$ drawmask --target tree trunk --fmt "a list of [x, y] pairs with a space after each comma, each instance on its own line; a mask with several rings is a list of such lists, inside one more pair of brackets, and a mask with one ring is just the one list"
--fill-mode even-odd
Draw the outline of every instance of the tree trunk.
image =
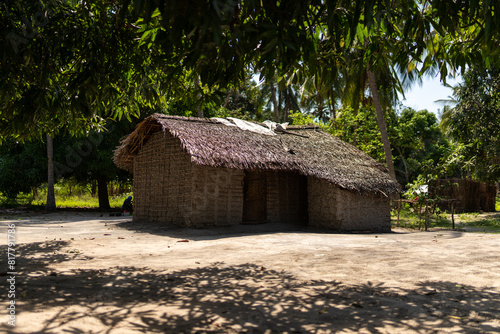
[[284, 113], [283, 122], [287, 122], [288, 116], [290, 111], [292, 107], [292, 99], [294, 98], [293, 93], [291, 86], [288, 86], [286, 90], [286, 104]]
[[91, 187], [90, 192], [91, 190], [91, 196], [94, 197], [95, 197], [95, 196], [97, 192], [97, 185], [96, 180], [92, 180], [91, 183]]
[[53, 141], [51, 136], [48, 134], [46, 135], [47, 143], [47, 148], [48, 170], [48, 185], [47, 192], [46, 211], [51, 212], [56, 211], [56, 204], [55, 197], [54, 182], [55, 184], [54, 175], [53, 150]]
[[373, 102], [375, 106], [377, 117], [378, 122], [382, 138], [383, 145], [385, 153], [387, 168], [388, 166], [390, 176], [396, 181], [395, 172], [393, 163], [392, 158], [392, 154], [389, 140], [383, 111], [378, 93], [376, 79], [374, 73], [368, 69], [367, 72], [369, 84], [370, 89], [372, 93]]
[[396, 145], [396, 148], [398, 151], [402, 160], [405, 170], [404, 174], [405, 174], [406, 185], [407, 184], [409, 183], [409, 176], [407, 164], [405, 159], [400, 149]]
[[[204, 117], [203, 111], [201, 107], [201, 93], [198, 92], [197, 97], [198, 97], [197, 106], [197, 117], [202, 118]], [[200, 90], [199, 80], [198, 76], [194, 79], [195, 90]]]
[[115, 196], [116, 194], [116, 189], [113, 183], [111, 181], [108, 185], [108, 195], [111, 196]]
[[328, 107], [330, 111], [330, 124], [329, 128], [332, 128], [334, 125], [336, 129], [336, 111], [335, 102], [333, 98], [329, 98], [329, 102]]
[[288, 117], [289, 111], [291, 108], [291, 97], [290, 92], [288, 89], [284, 92], [286, 92], [285, 101], [285, 107], [283, 111], [283, 118], [282, 122], [286, 122], [286, 121]]
[[107, 210], [110, 209], [109, 199], [108, 194], [107, 182], [106, 178], [100, 176], [97, 180], [98, 191], [99, 209]]
[[271, 95], [271, 99], [273, 104], [274, 114], [274, 121], [278, 123], [280, 122], [280, 114], [279, 107], [276, 95], [276, 89], [274, 85], [274, 80], [271, 79], [269, 82]]
[[227, 108], [227, 107], [229, 103], [230, 98], [233, 94], [233, 90], [229, 90], [229, 91], [225, 99], [225, 101], [223, 107], [226, 108]]

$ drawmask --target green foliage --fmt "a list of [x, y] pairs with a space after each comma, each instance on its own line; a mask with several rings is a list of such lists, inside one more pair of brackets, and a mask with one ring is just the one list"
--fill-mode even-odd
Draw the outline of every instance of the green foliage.
[[[423, 229], [425, 223], [422, 218], [422, 214], [419, 214], [418, 209], [418, 204], [410, 205], [406, 203], [400, 212], [399, 223], [398, 227], [414, 229]], [[442, 212], [437, 209], [434, 213], [429, 215], [429, 224], [428, 228], [432, 227], [437, 228], [452, 228], [451, 215], [447, 212]], [[396, 210], [391, 212], [392, 227], [396, 227], [397, 218], [397, 214]], [[458, 218], [456, 214], [455, 219]]]
[[[98, 198], [87, 193], [86, 194], [69, 196], [67, 195], [58, 195], [56, 191], [56, 198], [59, 208], [99, 208], [99, 202]], [[123, 201], [129, 196], [133, 194], [128, 193], [110, 197], [109, 203], [111, 208], [121, 208]], [[44, 201], [39, 199], [40, 200], [33, 201], [32, 205], [36, 206], [40, 206], [44, 205]]]
[[[243, 81], [248, 64], [259, 70], [268, 78], [273, 78], [277, 70], [278, 78], [303, 62], [313, 59], [316, 48], [322, 46], [317, 39], [322, 28], [318, 23], [323, 6], [315, 1], [304, 1], [289, 3], [277, 3], [255, 1], [245, 2], [228, 0], [211, 2], [203, 1], [191, 1], [188, 12], [184, 4], [173, 1], [164, 2], [160, 7], [156, 1], [145, 1], [137, 2], [135, 8], [139, 15], [145, 17], [145, 24], [158, 7], [160, 15], [155, 19], [150, 20], [150, 29], [161, 28], [155, 38], [154, 44], [160, 47], [162, 52], [160, 61], [164, 64], [178, 64], [166, 69], [174, 75], [179, 67], [198, 74], [202, 82], [210, 86], [228, 87]], [[330, 23], [332, 27], [344, 29], [345, 21], [342, 17], [344, 13], [338, 12], [339, 20]], [[152, 40], [153, 36], [149, 34], [146, 38], [148, 44]]]
[[248, 115], [252, 115], [253, 119], [257, 121], [262, 121], [266, 119], [272, 119], [266, 116], [265, 110], [266, 98], [268, 98], [268, 90], [266, 86], [260, 86], [254, 81], [252, 73], [248, 73], [246, 79], [238, 87], [234, 87], [224, 92], [225, 97], [224, 98], [223, 107], [230, 111], [236, 111], [243, 112]]
[[407, 191], [403, 195], [406, 199], [415, 201], [417, 203], [423, 204], [425, 200], [429, 198], [427, 190], [428, 185], [438, 177], [434, 175], [424, 175], [420, 174], [411, 184], [407, 184]]
[[56, 137], [54, 142], [55, 150], [55, 165], [56, 177], [61, 178], [72, 178], [84, 184], [89, 183], [100, 178], [110, 181], [119, 177], [126, 179], [128, 176], [124, 171], [117, 168], [113, 161], [113, 151], [120, 143], [120, 139], [122, 138], [133, 130], [134, 124], [125, 119], [121, 121], [116, 121], [108, 120], [107, 124], [98, 131], [89, 131], [86, 135], [72, 136], [62, 136]]
[[[495, 214], [482, 215], [478, 213], [464, 213], [460, 214], [455, 214], [455, 228], [458, 229], [470, 232], [479, 232], [500, 233], [500, 219], [499, 215]], [[421, 215], [419, 215], [415, 205], [406, 204], [400, 212], [399, 219], [399, 223], [398, 227], [414, 229], [421, 229], [423, 224]], [[449, 212], [440, 212], [437, 208], [434, 214], [429, 215], [429, 227], [434, 228], [443, 228], [450, 229], [452, 228], [451, 215]], [[397, 211], [391, 211], [392, 228], [396, 227], [397, 217]]]
[[[399, 182], [404, 185], [413, 183], [414, 181], [421, 182], [418, 175], [429, 176], [433, 178], [453, 172], [459, 167], [456, 160], [458, 153], [453, 151], [454, 147], [445, 139], [440, 129], [435, 115], [425, 110], [417, 111], [406, 107], [398, 114], [391, 110], [386, 112], [386, 121], [393, 152], [394, 162]], [[344, 108], [337, 111], [337, 117], [329, 124], [328, 131], [339, 138], [356, 146], [380, 162], [384, 162], [385, 159], [381, 137], [373, 107], [362, 107], [356, 112], [349, 108]], [[449, 158], [455, 154], [454, 159]]]
[[338, 111], [337, 116], [330, 128], [330, 132], [341, 139], [356, 146], [376, 160], [383, 163], [385, 159], [380, 131], [378, 125], [375, 111], [373, 107], [362, 107], [356, 112], [349, 108], [344, 108]]
[[438, 121], [435, 115], [425, 110], [416, 111], [410, 108], [406, 108], [401, 111], [391, 129], [393, 133], [391, 141], [394, 151], [396, 157], [395, 164], [400, 180], [403, 184], [412, 182], [419, 174], [439, 176], [445, 174], [451, 170], [452, 166], [443, 168], [442, 164], [448, 163], [449, 157], [451, 153], [452, 147], [440, 130]]
[[462, 158], [462, 163], [477, 179], [485, 181], [497, 181], [500, 177], [500, 129], [498, 120], [500, 119], [500, 97], [499, 93], [500, 83], [500, 71], [495, 69], [483, 69], [473, 66], [464, 76], [464, 82], [455, 88], [454, 95], [458, 103], [453, 109], [447, 111], [443, 116], [442, 125], [454, 141], [460, 144], [460, 154]]
[[[81, 2], [54, 0], [45, 2], [17, 0], [0, 4], [0, 62], [0, 102], [2, 106], [0, 113], [0, 125], [1, 137], [7, 134], [25, 138], [37, 136], [47, 132], [52, 134], [61, 129], [75, 133], [81, 133], [91, 129], [89, 124], [100, 125], [103, 116], [129, 116], [136, 114], [142, 106], [155, 100], [156, 96], [149, 83], [152, 79], [148, 70], [149, 51], [140, 49], [136, 39], [138, 30], [124, 13], [122, 5], [118, 1], [98, 2]], [[138, 98], [139, 94], [150, 101]]]
[[470, 161], [467, 161], [464, 155], [464, 145], [457, 143], [450, 142], [444, 149], [444, 153], [439, 161], [438, 166], [440, 169], [442, 175], [446, 175], [448, 177], [453, 177], [464, 178], [468, 176], [468, 170], [470, 170]]
[[34, 141], [23, 144], [11, 139], [4, 142], [0, 147], [0, 192], [4, 194], [9, 200], [15, 199], [19, 193], [26, 193], [30, 192], [32, 188], [41, 184], [47, 178], [47, 167], [46, 150], [43, 143]]
[[[117, 0], [102, 2], [89, 2], [50, 0], [41, 2], [14, 0], [0, 4], [0, 100], [3, 106], [0, 119], [2, 135], [7, 133], [26, 136], [63, 128], [76, 132], [88, 129], [88, 123], [100, 124], [100, 119], [111, 116], [131, 118], [144, 108], [155, 109], [155, 104], [171, 104], [172, 114], [196, 110], [188, 101], [208, 103], [216, 92], [233, 89], [245, 81], [249, 70], [262, 75], [266, 82], [275, 81], [289, 104], [298, 99], [290, 97], [301, 89], [281, 89], [295, 84], [302, 88], [308, 77], [318, 93], [319, 101], [314, 96], [315, 116], [324, 121], [335, 114], [335, 93], [330, 89], [342, 81], [347, 91], [355, 90], [361, 94], [366, 86], [361, 84], [366, 69], [376, 73], [379, 86], [384, 87], [382, 103], [387, 106], [394, 100], [396, 90], [402, 91], [402, 83], [397, 83], [395, 70], [413, 78], [425, 72], [440, 71], [443, 80], [448, 73], [475, 64], [498, 65], [499, 17], [493, 14], [500, 8], [496, 1], [440, 1], [423, 2], [418, 0], [332, 1], [309, 0], [284, 2], [227, 0], [219, 1], [194, 0], [189, 2], [189, 11], [181, 2], [148, 0], [141, 1]], [[165, 101], [173, 97], [187, 97], [178, 105]], [[186, 82], [200, 81], [199, 88], [186, 87]], [[214, 114], [219, 105], [206, 111], [210, 115]], [[359, 96], [354, 91], [343, 96]], [[287, 110], [299, 110], [295, 105]]]
[[182, 84], [182, 91], [175, 91], [175, 87], [170, 87], [168, 93], [164, 98], [165, 103], [163, 109], [158, 111], [170, 115], [193, 117], [197, 117], [197, 110], [200, 110], [204, 117], [233, 117], [250, 120], [261, 121], [272, 118], [271, 114], [264, 108], [267, 102], [267, 92], [266, 87], [258, 86], [252, 78], [251, 74], [247, 73], [245, 80], [241, 82], [238, 86], [230, 87], [226, 89], [210, 88], [206, 85], [198, 83], [195, 75], [188, 74], [177, 77], [178, 84]]
[[[56, 184], [55, 190], [55, 194], [59, 209], [60, 208], [73, 208], [78, 209], [99, 208], [99, 202], [98, 197], [91, 194], [90, 185], [75, 184], [70, 180], [64, 180]], [[2, 194], [0, 194], [0, 206], [5, 207], [28, 206], [35, 209], [43, 209], [45, 206], [45, 200], [47, 191], [46, 184], [42, 184], [37, 190], [38, 194], [35, 199], [32, 194], [28, 192], [24, 193], [19, 193], [15, 198], [9, 198]], [[132, 193], [123, 193], [117, 195], [111, 196], [109, 202], [111, 208], [121, 208], [123, 202], [127, 197], [132, 195]]]
[[457, 224], [458, 228], [465, 228], [468, 230], [479, 232], [487, 232], [500, 233], [500, 216], [497, 214], [490, 214], [486, 215], [477, 213], [464, 213], [458, 215], [458, 222]]
[[[279, 82], [283, 77], [295, 83], [304, 82], [303, 75], [314, 76], [330, 83], [337, 79], [347, 63], [357, 63], [361, 69], [369, 64], [374, 72], [380, 73], [380, 67], [396, 69], [403, 74], [415, 76], [420, 72], [439, 72], [444, 80], [449, 73], [475, 63], [493, 64], [499, 62], [497, 47], [500, 34], [500, 20], [496, 14], [500, 5], [495, 1], [450, 1], [438, 0], [432, 1], [408, 0], [390, 1], [380, 0], [360, 2], [356, 1], [320, 1], [314, 0], [279, 2], [271, 1], [248, 1], [234, 0], [214, 1], [194, 0], [189, 3], [189, 11], [183, 4], [173, 1], [144, 0], [134, 2], [135, 13], [143, 19], [143, 44], [159, 50], [158, 60], [172, 79], [184, 71], [192, 71], [200, 76], [202, 82], [210, 86], [226, 87], [241, 81], [249, 65], [269, 81], [277, 76]], [[123, 0], [126, 5], [131, 0]], [[417, 63], [422, 64], [417, 71]]]
[[[120, 139], [133, 129], [134, 124], [125, 119], [119, 122], [109, 120], [99, 131], [95, 130], [90, 131], [84, 136], [60, 135], [54, 138], [55, 172], [57, 180], [63, 178], [75, 180], [82, 184], [87, 184], [95, 180], [102, 180], [106, 182], [116, 179], [126, 180], [130, 177], [126, 172], [117, 168], [112, 159], [114, 149], [120, 144]], [[47, 180], [47, 166], [46, 147], [45, 143], [39, 140], [24, 143], [20, 143], [11, 139], [5, 141], [0, 147], [0, 192], [12, 200], [20, 193], [29, 193], [33, 187], [37, 187]]]
[[292, 113], [289, 115], [290, 125], [317, 125], [317, 126], [325, 128], [325, 126], [321, 123], [315, 122], [312, 115], [308, 114], [304, 114], [300, 112], [294, 112], [296, 113]]

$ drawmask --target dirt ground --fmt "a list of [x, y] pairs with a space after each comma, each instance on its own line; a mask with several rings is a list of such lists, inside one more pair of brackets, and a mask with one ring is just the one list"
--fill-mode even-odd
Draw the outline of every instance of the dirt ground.
[[[0, 303], [0, 332], [15, 333], [333, 333], [500, 333], [500, 235], [445, 230], [421, 232], [398, 229], [386, 234], [344, 234], [273, 224], [239, 226], [206, 230], [181, 229], [151, 224], [133, 223], [129, 217], [111, 217], [97, 213], [58, 213], [33, 216], [1, 216]], [[8, 298], [8, 290], [12, 289], [7, 259], [8, 224], [15, 224], [16, 252], [15, 298]], [[8, 325], [8, 308], [10, 300], [15, 300], [16, 326]]]

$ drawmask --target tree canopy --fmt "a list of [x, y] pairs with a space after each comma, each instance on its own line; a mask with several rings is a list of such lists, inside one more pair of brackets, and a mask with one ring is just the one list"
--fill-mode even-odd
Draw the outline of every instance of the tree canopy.
[[15, 199], [20, 192], [29, 193], [33, 187], [37, 186], [46, 180], [47, 170], [47, 160], [44, 145], [40, 142], [19, 143], [11, 138], [0, 146], [0, 192], [6, 196], [10, 200]]
[[463, 78], [464, 82], [454, 88], [454, 97], [457, 103], [455, 107], [443, 114], [442, 126], [457, 144], [461, 144], [460, 148], [469, 170], [478, 178], [484, 180], [498, 180], [500, 175], [500, 71], [495, 68], [488, 69], [473, 67], [467, 71]]
[[[392, 108], [387, 111], [386, 117], [389, 137], [392, 144], [392, 152], [397, 179], [403, 185], [411, 183], [421, 174], [445, 175], [448, 171], [441, 166], [450, 154], [450, 145], [441, 131], [437, 117], [432, 113], [425, 110], [416, 110], [409, 108], [404, 108], [397, 112]], [[338, 110], [339, 115], [327, 130], [336, 136], [356, 146], [377, 160], [382, 162], [384, 158], [380, 133], [377, 129], [377, 123], [375, 111], [372, 107], [362, 107], [356, 112], [348, 108]]]
[[[433, 68], [439, 70], [444, 79], [448, 73], [474, 63], [498, 63], [497, 47], [500, 31], [500, 19], [497, 14], [499, 3], [492, 1], [455, 1], [439, 0], [421, 1], [417, 0], [327, 1], [316, 0], [296, 1], [286, 1], [224, 0], [207, 2], [203, 0], [194, 0], [186, 4], [173, 1], [138, 0], [133, 2], [135, 13], [144, 18], [149, 27], [142, 37], [152, 42], [163, 51], [161, 61], [169, 71], [178, 71], [180, 67], [191, 70], [199, 74], [203, 83], [210, 85], [225, 85], [243, 77], [244, 70], [249, 64], [265, 77], [270, 78], [277, 72], [278, 79], [304, 69], [324, 80], [335, 76], [353, 48], [366, 50], [361, 59], [363, 63], [376, 66], [380, 57], [390, 55], [391, 64], [404, 72], [415, 68], [419, 62], [423, 71]], [[131, 0], [124, 0], [124, 4], [130, 4]]]
[[497, 1], [400, 0], [336, 1], [309, 0], [298, 1], [220, 0], [216, 1], [194, 0], [189, 2], [145, 0], [116, 0], [104, 2], [49, 0], [43, 2], [14, 0], [0, 4], [0, 99], [2, 106], [0, 121], [2, 134], [27, 134], [26, 128], [36, 127], [81, 129], [90, 119], [95, 121], [104, 116], [130, 114], [158, 98], [158, 90], [176, 95], [185, 92], [179, 78], [199, 78], [199, 89], [236, 86], [243, 81], [249, 68], [267, 79], [303, 84], [308, 77], [316, 82], [315, 87], [330, 86], [345, 74], [340, 70], [350, 63], [354, 66], [369, 66], [376, 74], [379, 68], [397, 69], [402, 74], [414, 76], [430, 70], [439, 71], [443, 79], [450, 73], [474, 64], [495, 65], [499, 62], [497, 48], [500, 31]]
[[393, 126], [394, 133], [391, 141], [395, 150], [396, 164], [401, 180], [401, 184], [407, 184], [413, 181], [421, 174], [430, 174], [438, 176], [447, 172], [438, 166], [448, 157], [449, 153], [450, 144], [441, 131], [439, 127], [439, 123], [436, 115], [426, 110], [416, 111], [410, 108], [404, 108], [397, 117], [397, 122]]
[[96, 2], [76, 2], [60, 0], [43, 1], [12, 1], [0, 3], [0, 99], [2, 106], [0, 117], [0, 130], [2, 135], [28, 136], [47, 132], [52, 133], [60, 129], [76, 132], [86, 131], [90, 122], [98, 124], [103, 117], [119, 115], [125, 111], [127, 115], [136, 112], [144, 97], [151, 98], [151, 91], [144, 91], [148, 78], [148, 51], [141, 52], [136, 40], [138, 28], [123, 13], [123, 6], [118, 1]]

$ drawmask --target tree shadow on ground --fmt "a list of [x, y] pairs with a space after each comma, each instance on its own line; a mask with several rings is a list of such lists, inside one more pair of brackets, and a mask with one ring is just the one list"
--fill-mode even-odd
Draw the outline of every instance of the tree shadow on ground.
[[[62, 251], [62, 249], [68, 247], [71, 243], [68, 241], [54, 241], [50, 241], [29, 243], [19, 244], [14, 247], [15, 262], [15, 271], [22, 273], [34, 272], [38, 270], [45, 270], [49, 264], [55, 264], [71, 260], [77, 257], [83, 260], [92, 258], [78, 254], [78, 250], [72, 250]], [[0, 261], [0, 275], [6, 275], [7, 272], [12, 271], [7, 268], [7, 260], [3, 261]], [[0, 245], [0, 252], [7, 255], [8, 245]]]
[[[37, 274], [21, 274], [18, 279], [16, 306], [20, 315], [44, 311], [45, 317], [39, 317], [40, 323], [30, 325], [31, 330], [23, 333], [118, 333], [122, 331], [148, 333], [324, 333], [340, 331], [397, 332], [435, 332], [441, 330], [459, 333], [480, 332], [497, 332], [500, 328], [500, 295], [497, 290], [456, 284], [452, 282], [429, 282], [418, 284], [416, 289], [404, 289], [368, 283], [364, 285], [347, 285], [337, 281], [302, 281], [287, 273], [273, 270], [252, 264], [229, 266], [222, 263], [172, 272], [125, 266], [108, 268], [104, 270], [73, 270], [59, 273], [47, 271], [45, 267], [55, 262], [68, 260], [80, 254], [57, 254], [61, 243], [51, 243], [47, 248], [40, 243], [26, 247], [24, 255], [39, 258]], [[18, 333], [3, 322], [0, 328], [9, 333]], [[5, 280], [1, 280], [0, 289], [7, 289]], [[2, 305], [8, 302], [2, 294]], [[38, 250], [43, 256], [35, 255]]]
[[331, 234], [393, 234], [394, 232], [377, 233], [368, 231], [356, 231], [352, 232], [344, 231], [337, 231], [285, 223], [240, 224], [225, 226], [205, 228], [188, 228], [175, 226], [170, 224], [162, 223], [134, 221], [129, 220], [117, 223], [114, 226], [136, 232], [177, 238], [187, 238], [198, 241], [205, 240], [211, 240], [229, 237], [278, 233], [298, 233]]

